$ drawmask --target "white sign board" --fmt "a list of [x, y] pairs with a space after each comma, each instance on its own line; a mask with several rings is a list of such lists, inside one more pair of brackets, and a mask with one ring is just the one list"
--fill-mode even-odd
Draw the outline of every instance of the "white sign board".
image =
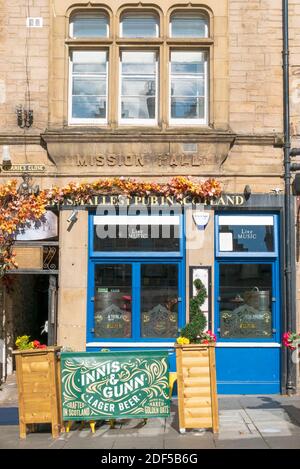
[[32, 222], [29, 227], [26, 227], [23, 232], [19, 233], [16, 237], [16, 241], [35, 241], [48, 239], [56, 237], [58, 234], [58, 216], [51, 211], [47, 211], [44, 215], [42, 221], [36, 225]]

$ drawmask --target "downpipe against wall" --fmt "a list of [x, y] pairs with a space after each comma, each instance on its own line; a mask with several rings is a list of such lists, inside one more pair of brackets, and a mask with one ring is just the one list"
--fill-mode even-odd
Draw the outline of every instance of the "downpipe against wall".
[[[283, 47], [283, 111], [284, 133], [284, 142], [283, 146], [284, 152], [284, 173], [285, 193], [284, 216], [284, 276], [285, 280], [284, 285], [284, 327], [291, 332], [295, 327], [295, 315], [294, 286], [294, 270], [292, 267], [292, 237], [293, 215], [292, 210], [293, 208], [291, 196], [291, 171], [299, 169], [296, 164], [291, 165], [291, 156], [295, 156], [300, 153], [295, 149], [291, 150], [290, 119], [289, 84], [289, 9], [288, 0], [282, 0]], [[287, 349], [284, 356], [286, 359], [286, 391], [289, 396], [295, 392], [295, 365], [292, 360], [292, 351]]]

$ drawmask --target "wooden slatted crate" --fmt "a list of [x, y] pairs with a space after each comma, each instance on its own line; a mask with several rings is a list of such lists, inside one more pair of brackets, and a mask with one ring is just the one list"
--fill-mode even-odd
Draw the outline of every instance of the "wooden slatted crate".
[[53, 438], [58, 437], [61, 425], [60, 394], [60, 374], [59, 370], [60, 366], [58, 355], [60, 347], [48, 347], [47, 349], [19, 350], [13, 352], [16, 359], [16, 367], [19, 402], [19, 418], [20, 438], [26, 438], [27, 428], [28, 424], [50, 423], [52, 427], [52, 434]]
[[218, 433], [218, 408], [216, 384], [215, 349], [214, 344], [203, 345], [199, 344], [180, 345], [176, 343], [177, 386], [178, 390], [179, 428], [181, 433], [184, 433], [186, 429], [199, 428], [212, 428], [214, 433]]

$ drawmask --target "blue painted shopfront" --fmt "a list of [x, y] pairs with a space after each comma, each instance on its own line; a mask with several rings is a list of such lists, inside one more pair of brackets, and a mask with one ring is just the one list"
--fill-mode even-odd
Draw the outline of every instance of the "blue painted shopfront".
[[[183, 228], [183, 215], [162, 217], [156, 222], [157, 236], [154, 240], [140, 238], [127, 241], [120, 236], [118, 227], [115, 240], [98, 240], [96, 233], [97, 222], [103, 225], [101, 217], [91, 214], [89, 224], [89, 258], [88, 283], [87, 351], [103, 349], [118, 350], [168, 350], [171, 370], [175, 370], [174, 341], [178, 334], [178, 329], [184, 325], [185, 319], [185, 270]], [[142, 236], [141, 232], [153, 228], [153, 221], [146, 217], [144, 226], [138, 225], [138, 236]], [[135, 217], [131, 222], [127, 216], [122, 227], [132, 234], [133, 225], [138, 222]], [[162, 226], [171, 228], [170, 239], [163, 239], [162, 234]], [[123, 221], [119, 219], [110, 219], [116, 224]]]
[[[144, 218], [145, 226], [138, 225], [136, 232], [130, 227], [132, 238], [126, 241], [120, 236], [122, 220], [116, 217], [111, 217], [111, 223], [117, 228], [115, 240], [100, 239], [96, 235], [97, 226], [109, 226], [108, 220], [90, 213], [89, 222], [88, 314], [87, 319], [87, 350], [164, 350], [169, 352], [171, 371], [176, 370], [174, 344], [179, 328], [185, 324], [186, 310], [186, 280], [184, 218], [182, 214], [154, 221]], [[217, 338], [216, 356], [218, 389], [219, 394], [267, 394], [280, 393], [281, 326], [280, 321], [281, 300], [280, 285], [279, 217], [277, 213], [227, 212], [215, 215], [215, 239], [214, 292], [214, 316], [213, 321]], [[157, 225], [158, 232], [156, 239], [143, 238], [143, 230], [149, 230], [152, 222]], [[163, 239], [161, 232], [163, 226], [171, 226], [170, 239]], [[128, 235], [130, 223], [126, 217], [123, 221]]]
[[248, 214], [216, 214], [216, 231], [215, 294], [215, 331], [218, 343], [216, 351], [218, 392], [222, 394], [267, 394], [280, 393], [280, 339], [281, 335], [280, 314], [280, 279], [278, 229], [278, 215], [270, 213]]

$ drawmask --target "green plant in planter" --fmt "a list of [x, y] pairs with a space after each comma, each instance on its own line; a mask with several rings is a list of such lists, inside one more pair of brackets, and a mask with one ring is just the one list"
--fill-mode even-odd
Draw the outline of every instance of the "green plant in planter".
[[192, 343], [196, 344], [203, 343], [215, 342], [216, 339], [214, 334], [210, 331], [203, 332], [207, 325], [207, 321], [205, 316], [203, 312], [201, 311], [201, 307], [207, 297], [207, 292], [205, 287], [203, 283], [200, 279], [196, 279], [194, 283], [197, 293], [195, 297], [190, 300], [190, 320], [188, 324], [181, 329], [180, 334], [180, 339], [179, 337], [176, 342], [184, 344], [187, 343]]

